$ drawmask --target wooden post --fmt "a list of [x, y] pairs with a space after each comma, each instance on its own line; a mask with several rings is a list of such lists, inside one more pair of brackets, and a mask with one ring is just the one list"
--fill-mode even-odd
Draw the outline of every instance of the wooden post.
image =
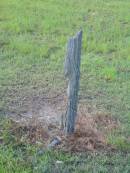
[[76, 35], [76, 36], [69, 39], [67, 47], [67, 55], [65, 61], [65, 66], [64, 68], [65, 72], [65, 76], [68, 80], [68, 90], [67, 88], [68, 102], [67, 109], [65, 117], [65, 130], [66, 134], [70, 134], [74, 133], [75, 127], [75, 121], [77, 113], [78, 94], [79, 87], [80, 71], [80, 63], [81, 51], [82, 35], [82, 31], [79, 31]]

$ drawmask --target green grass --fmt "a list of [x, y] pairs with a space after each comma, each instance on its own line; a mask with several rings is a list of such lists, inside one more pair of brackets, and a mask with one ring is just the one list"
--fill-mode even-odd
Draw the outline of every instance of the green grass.
[[[10, 130], [12, 125], [10, 120], [5, 119], [1, 119], [0, 126], [0, 131], [2, 128], [1, 134], [2, 140], [3, 138], [4, 145], [0, 145], [0, 173], [34, 173], [32, 172], [39, 173], [71, 173], [69, 172], [76, 173], [110, 173], [108, 172], [117, 173], [129, 173], [130, 169], [130, 154], [129, 152], [117, 151], [110, 152], [106, 151], [96, 152], [89, 152], [78, 154], [71, 154], [53, 150], [47, 150], [44, 148], [37, 145], [34, 146], [34, 145], [23, 142], [24, 141], [18, 142], [13, 142], [15, 138], [16, 137], [12, 134], [11, 136]], [[119, 144], [122, 144], [121, 140]]]
[[[39, 173], [71, 173], [69, 172], [78, 173], [110, 173], [108, 172], [117, 173], [129, 173], [130, 171], [130, 162], [129, 164], [130, 154], [128, 153], [119, 152], [117, 153], [108, 153], [104, 152], [80, 154], [81, 155], [70, 154], [66, 154], [61, 152], [53, 151], [47, 151], [43, 149], [42, 150], [34, 147], [35, 146], [17, 146], [13, 147], [7, 146], [6, 147], [0, 146], [0, 172], [3, 173], [34, 173], [32, 172]], [[61, 161], [58, 164], [57, 161]]]
[[[44, 97], [44, 95], [61, 93], [65, 90], [66, 85], [63, 73], [63, 66], [66, 44], [69, 37], [73, 35], [81, 28], [83, 29], [83, 37], [81, 69], [81, 76], [80, 95], [86, 97], [85, 104], [95, 105], [98, 111], [102, 110], [111, 113], [112, 116], [120, 120], [121, 124], [121, 128], [117, 131], [113, 132], [108, 135], [108, 142], [113, 144], [120, 150], [130, 151], [130, 141], [128, 140], [130, 132], [130, 72], [130, 15], [129, 11], [130, 7], [130, 0], [75, 0], [36, 0], [1, 0], [0, 3], [0, 114], [5, 116], [10, 112], [16, 112], [27, 111], [28, 107], [28, 102], [35, 97]], [[130, 172], [129, 168], [130, 166], [128, 160], [129, 154], [124, 155], [119, 153], [111, 156], [100, 153], [98, 156], [87, 156], [87, 165], [82, 164], [76, 169], [74, 165], [68, 165], [75, 171], [82, 170], [82, 172], [98, 172], [102, 173], [111, 172]], [[13, 157], [13, 150], [9, 148], [4, 149], [0, 147], [0, 173], [5, 172], [20, 172], [32, 172], [32, 168], [23, 161], [23, 167], [18, 163], [20, 158]], [[9, 163], [6, 167], [5, 162], [6, 156]], [[68, 168], [64, 165], [66, 173]]]

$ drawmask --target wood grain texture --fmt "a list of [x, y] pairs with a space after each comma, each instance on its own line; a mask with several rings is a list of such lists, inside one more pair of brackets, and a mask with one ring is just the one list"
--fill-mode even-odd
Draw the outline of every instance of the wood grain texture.
[[66, 114], [65, 130], [66, 134], [70, 134], [74, 132], [75, 128], [75, 121], [77, 113], [78, 94], [79, 87], [80, 73], [80, 67], [81, 51], [82, 35], [82, 31], [79, 31], [76, 35], [76, 36], [69, 39], [67, 47], [67, 53], [65, 61], [65, 76], [68, 80], [68, 87], [67, 92], [68, 98], [68, 102]]

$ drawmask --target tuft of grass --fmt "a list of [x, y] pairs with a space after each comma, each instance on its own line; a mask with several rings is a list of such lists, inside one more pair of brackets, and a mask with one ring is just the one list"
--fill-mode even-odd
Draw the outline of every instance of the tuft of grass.
[[112, 80], [116, 79], [116, 69], [113, 67], [104, 67], [104, 69], [102, 69], [101, 74], [102, 77], [107, 80]]
[[111, 134], [112, 135], [108, 135], [108, 142], [114, 146], [118, 149], [122, 151], [130, 151], [130, 142], [126, 137], [119, 135], [121, 136], [117, 135], [119, 136], [115, 135]]

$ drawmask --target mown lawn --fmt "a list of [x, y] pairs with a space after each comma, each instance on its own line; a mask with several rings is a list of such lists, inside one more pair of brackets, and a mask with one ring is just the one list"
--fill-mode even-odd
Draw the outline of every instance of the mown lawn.
[[[101, 173], [112, 172], [123, 173], [130, 172], [129, 154], [130, 148], [130, 85], [130, 0], [128, 0], [69, 0], [12, 0], [0, 0], [0, 116], [5, 116], [11, 112], [17, 113], [26, 111], [30, 100], [47, 95], [56, 95], [65, 92], [66, 84], [63, 72], [63, 65], [67, 39], [73, 35], [82, 27], [83, 33], [83, 38], [81, 68], [80, 100], [84, 99], [84, 102], [92, 107], [94, 106], [98, 111], [107, 112], [120, 121], [120, 128], [108, 135], [108, 142], [116, 147], [121, 152], [113, 153], [98, 153], [97, 155], [89, 154], [86, 156], [72, 156], [61, 154], [60, 158], [57, 158], [57, 153], [47, 153], [40, 157], [33, 168], [32, 161], [25, 161], [31, 157], [35, 157], [35, 149], [31, 146], [26, 146], [31, 148], [31, 154], [27, 152], [27, 157], [23, 157], [25, 153], [20, 154], [16, 158], [12, 145], [0, 147], [0, 173], [11, 172], [35, 172], [38, 168], [37, 172], [51, 172], [61, 170], [58, 172], [78, 172]], [[63, 160], [66, 163], [57, 167], [54, 162], [59, 159]], [[82, 163], [77, 162], [83, 159]], [[52, 171], [53, 166], [55, 169]]]

